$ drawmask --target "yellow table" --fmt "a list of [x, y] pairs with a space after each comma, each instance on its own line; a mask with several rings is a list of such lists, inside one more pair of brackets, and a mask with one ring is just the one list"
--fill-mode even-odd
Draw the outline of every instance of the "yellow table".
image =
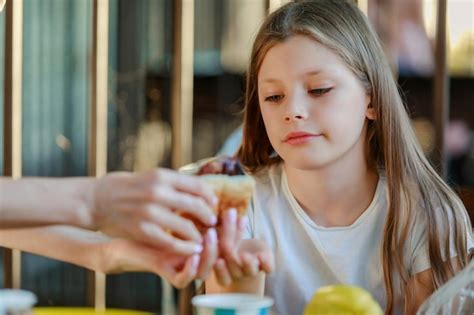
[[33, 309], [33, 315], [152, 315], [152, 313], [145, 312], [141, 311], [130, 310], [118, 309], [108, 309], [102, 312], [95, 312], [94, 308], [84, 307], [37, 307]]

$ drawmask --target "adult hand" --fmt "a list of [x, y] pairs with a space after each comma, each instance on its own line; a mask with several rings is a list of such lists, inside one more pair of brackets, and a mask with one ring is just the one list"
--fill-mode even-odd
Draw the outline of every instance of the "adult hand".
[[118, 273], [132, 271], [142, 271], [155, 273], [165, 279], [174, 286], [178, 288], [183, 288], [196, 278], [205, 279], [216, 262], [217, 254], [217, 235], [214, 228], [210, 228], [204, 236], [204, 248], [201, 254], [193, 254], [189, 256], [164, 251], [133, 240], [118, 238], [113, 238], [101, 245], [103, 249], [100, 267], [101, 271], [107, 273]]
[[212, 209], [218, 200], [211, 190], [199, 178], [181, 174], [171, 170], [163, 169], [158, 169], [144, 173], [128, 173], [122, 172], [110, 173], [99, 179], [96, 185], [93, 201], [94, 215], [97, 228], [108, 235], [124, 237], [145, 243], [167, 252], [186, 255], [202, 252], [203, 247], [201, 234], [191, 220], [184, 218], [182, 214], [195, 220], [206, 226], [214, 226], [217, 220]]

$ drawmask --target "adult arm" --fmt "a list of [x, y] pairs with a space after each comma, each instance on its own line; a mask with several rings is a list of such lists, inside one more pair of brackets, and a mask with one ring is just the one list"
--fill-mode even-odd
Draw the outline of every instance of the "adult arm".
[[50, 224], [67, 224], [81, 227], [89, 229], [95, 229], [93, 206], [94, 190], [98, 181], [94, 178], [25, 178], [16, 180], [2, 176], [0, 179], [0, 228], [20, 227]]
[[217, 202], [212, 190], [198, 178], [182, 174], [166, 169], [157, 169], [143, 173], [116, 172], [108, 174], [99, 179], [91, 178], [25, 178], [17, 180], [0, 178], [0, 228], [32, 226], [55, 224], [67, 224], [91, 230], [100, 230], [109, 235], [129, 238], [177, 253], [188, 254], [201, 251], [202, 237], [192, 221], [184, 218], [183, 214], [211, 227], [217, 222], [211, 207]]
[[99, 232], [94, 232], [71, 226], [48, 226], [17, 229], [0, 229], [0, 246], [17, 249], [70, 263], [93, 270], [105, 273], [116, 273], [136, 271], [152, 272], [164, 278], [176, 287], [184, 287], [196, 278], [203, 278], [207, 276], [215, 262], [217, 255], [217, 242], [215, 236], [215, 230], [211, 228], [204, 237], [202, 254], [194, 254], [189, 256], [163, 251], [139, 242], [128, 239], [116, 238], [111, 238]]

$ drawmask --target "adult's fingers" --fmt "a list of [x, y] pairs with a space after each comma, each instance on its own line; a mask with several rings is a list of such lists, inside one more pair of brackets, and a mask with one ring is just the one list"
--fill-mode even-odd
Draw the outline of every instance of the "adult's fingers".
[[185, 255], [190, 255], [194, 253], [200, 253], [203, 249], [202, 245], [192, 241], [187, 241], [174, 237], [160, 228], [160, 227], [153, 223], [145, 221], [146, 222], [140, 222], [135, 234], [135, 238], [140, 241], [150, 244], [173, 253]]
[[217, 222], [217, 218], [212, 209], [202, 198], [183, 192], [175, 190], [172, 186], [159, 186], [155, 188], [151, 201], [155, 202], [161, 206], [169, 209], [178, 210], [181, 212], [188, 214], [206, 225], [215, 225]]
[[189, 284], [196, 277], [200, 259], [199, 255], [195, 254], [188, 258], [183, 269], [175, 275], [170, 277], [170, 283], [174, 285], [175, 287], [179, 288], [183, 288]]
[[216, 205], [218, 201], [213, 190], [202, 180], [195, 176], [191, 176], [175, 172], [175, 171], [164, 169], [160, 169], [159, 171], [163, 181], [172, 186], [178, 190], [201, 197], [212, 207]]
[[205, 279], [207, 278], [215, 263], [218, 255], [217, 238], [217, 234], [215, 228], [210, 228], [206, 233], [204, 245], [204, 249], [201, 255], [201, 261], [197, 273], [197, 277], [201, 279]]
[[230, 285], [232, 282], [232, 278], [228, 269], [227, 268], [225, 260], [221, 258], [218, 258], [215, 265], [214, 271], [217, 281], [220, 285], [225, 287], [226, 286]]
[[181, 216], [166, 209], [162, 208], [158, 206], [148, 205], [144, 211], [145, 215], [145, 219], [155, 223], [163, 229], [179, 236], [183, 239], [187, 240], [191, 240], [197, 242], [202, 242], [202, 237], [200, 233], [192, 221], [186, 219]]

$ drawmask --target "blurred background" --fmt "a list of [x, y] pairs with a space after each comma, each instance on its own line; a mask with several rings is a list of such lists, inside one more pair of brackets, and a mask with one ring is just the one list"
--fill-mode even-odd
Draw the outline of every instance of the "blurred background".
[[[190, 123], [175, 129], [173, 85], [176, 78], [175, 66], [177, 31], [175, 20], [181, 0], [108, 0], [108, 52], [106, 92], [107, 133], [107, 171], [127, 170], [140, 171], [159, 166], [173, 167], [223, 152], [231, 154], [238, 148], [246, 65], [253, 37], [264, 17], [271, 11], [288, 1], [254, 0], [194, 0], [194, 17], [191, 38], [194, 49], [192, 54], [191, 87], [187, 93], [190, 111], [184, 119]], [[22, 39], [21, 130], [22, 176], [83, 176], [89, 174], [88, 166], [92, 72], [94, 28], [94, 5], [98, 0], [23, 0]], [[444, 130], [437, 130], [435, 105], [436, 43], [439, 0], [370, 0], [358, 1], [382, 40], [387, 56], [390, 60], [418, 136], [427, 155], [440, 163], [435, 157], [442, 150], [450, 185], [467, 190], [474, 188], [474, 0], [448, 0], [446, 8], [447, 101], [449, 112]], [[36, 293], [39, 299], [38, 305], [80, 306], [89, 304], [87, 272], [79, 267], [23, 253], [21, 287]], [[163, 313], [162, 281], [157, 277], [149, 274], [131, 274], [107, 276], [106, 299], [108, 307], [128, 308]], [[5, 62], [0, 62], [0, 147], [4, 144], [4, 126], [9, 117], [4, 117]], [[0, 60], [5, 60], [6, 15], [4, 11], [0, 15]], [[180, 151], [182, 156], [175, 161], [172, 152], [178, 138], [185, 138], [190, 133], [189, 150]], [[441, 131], [445, 147], [438, 148], [436, 138]], [[4, 157], [0, 154], [0, 172], [4, 171]], [[0, 273], [0, 282], [3, 287], [4, 275]]]

